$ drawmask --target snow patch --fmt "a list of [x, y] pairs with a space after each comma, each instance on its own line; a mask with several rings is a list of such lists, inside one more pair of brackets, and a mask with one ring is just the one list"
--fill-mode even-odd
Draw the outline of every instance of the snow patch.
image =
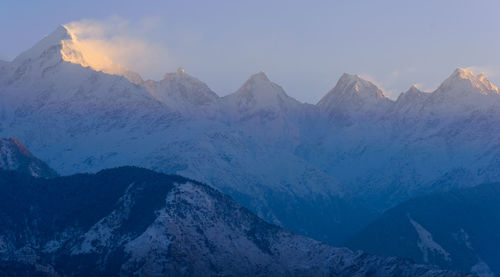
[[436, 242], [433, 239], [432, 234], [421, 225], [409, 217], [409, 220], [417, 232], [419, 237], [419, 241], [417, 244], [423, 255], [424, 262], [429, 262], [429, 254], [436, 253], [443, 256], [446, 261], [451, 261], [450, 254]]
[[99, 251], [99, 248], [106, 247], [110, 245], [115, 232], [121, 225], [124, 220], [128, 218], [133, 202], [132, 195], [130, 191], [134, 183], [131, 183], [127, 188], [125, 193], [118, 201], [120, 208], [114, 210], [107, 216], [102, 219], [93, 226], [92, 226], [90, 230], [83, 235], [83, 240], [81, 244], [73, 248], [71, 252], [73, 255], [90, 253]]

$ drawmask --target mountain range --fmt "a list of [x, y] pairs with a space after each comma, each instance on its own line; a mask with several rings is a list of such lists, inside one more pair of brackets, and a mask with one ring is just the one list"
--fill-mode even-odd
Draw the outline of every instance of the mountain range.
[[498, 168], [500, 159], [499, 126], [500, 96], [496, 87], [483, 75], [475, 75], [467, 69], [458, 69], [433, 92], [422, 92], [413, 86], [394, 101], [385, 97], [382, 90], [357, 75], [344, 74], [333, 88], [315, 105], [302, 103], [287, 95], [285, 91], [261, 72], [251, 76], [235, 93], [220, 97], [201, 81], [191, 76], [182, 68], [158, 81], [144, 80], [138, 75], [108, 59], [100, 58], [105, 64], [96, 64], [94, 57], [99, 56], [79, 46], [79, 40], [68, 27], [62, 26], [10, 62], [1, 63], [0, 71], [0, 136], [18, 138], [37, 156], [62, 175], [84, 172], [94, 173], [106, 168], [128, 165], [139, 166], [167, 173], [178, 174], [204, 182], [228, 194], [238, 202], [268, 221], [325, 242], [339, 244], [365, 226], [383, 212], [406, 200], [423, 194], [473, 186], [500, 180]]
[[50, 179], [38, 178], [12, 171], [0, 171], [0, 275], [5, 276], [230, 276], [420, 276], [436, 277], [472, 275], [440, 270], [429, 266], [415, 265], [407, 260], [396, 258], [382, 258], [361, 252], [353, 252], [345, 248], [334, 248], [308, 238], [296, 235], [260, 219], [227, 196], [208, 186], [179, 176], [161, 174], [145, 169], [130, 167], [102, 170], [96, 174], [80, 174]]

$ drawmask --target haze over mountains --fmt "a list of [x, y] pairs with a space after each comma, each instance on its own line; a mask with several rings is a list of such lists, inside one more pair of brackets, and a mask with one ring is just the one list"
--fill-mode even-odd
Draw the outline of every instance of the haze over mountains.
[[103, 58], [105, 64], [96, 64], [93, 59], [99, 53], [87, 53], [67, 28], [62, 26], [12, 61], [0, 66], [0, 136], [19, 138], [37, 156], [63, 175], [125, 165], [136, 165], [168, 173], [175, 173], [205, 182], [221, 190], [265, 219], [302, 234], [331, 243], [340, 243], [383, 211], [409, 198], [431, 192], [471, 186], [499, 179], [500, 144], [498, 128], [500, 100], [498, 89], [484, 76], [477, 76], [465, 69], [458, 69], [433, 93], [425, 93], [412, 87], [395, 101], [388, 99], [378, 87], [356, 75], [344, 74], [333, 89], [328, 92], [317, 105], [304, 104], [288, 96], [285, 91], [261, 72], [251, 76], [236, 93], [220, 98], [204, 84], [181, 69], [159, 81], [144, 81], [136, 74]]

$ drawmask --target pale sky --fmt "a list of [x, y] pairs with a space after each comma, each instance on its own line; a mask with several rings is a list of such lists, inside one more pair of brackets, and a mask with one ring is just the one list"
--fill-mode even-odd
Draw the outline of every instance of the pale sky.
[[264, 71], [270, 79], [283, 87], [288, 94], [303, 102], [316, 103], [336, 82], [343, 72], [360, 74], [380, 86], [387, 96], [394, 98], [414, 84], [425, 90], [432, 90], [458, 67], [472, 67], [473, 71], [486, 73], [495, 84], [500, 84], [500, 1], [488, 0], [466, 1], [454, 0], [432, 1], [374, 0], [316, 1], [220, 1], [216, 0], [204, 1], [164, 1], [45, 0], [1, 0], [0, 5], [0, 59], [10, 60], [61, 25], [76, 22], [99, 28], [98, 38], [127, 49], [127, 41], [145, 51], [128, 51], [121, 62], [146, 78], [160, 79], [164, 73], [174, 71], [181, 65], [187, 72], [207, 83], [219, 96], [233, 92], [253, 73]]

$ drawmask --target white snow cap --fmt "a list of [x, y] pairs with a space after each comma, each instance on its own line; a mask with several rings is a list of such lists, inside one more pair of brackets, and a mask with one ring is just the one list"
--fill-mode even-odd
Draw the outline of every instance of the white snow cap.
[[278, 95], [284, 93], [281, 87], [276, 84], [272, 83], [268, 78], [264, 72], [261, 71], [257, 73], [250, 76], [249, 78], [236, 93], [238, 94], [240, 93], [249, 94], [247, 93], [256, 94], [269, 94]]
[[413, 84], [407, 91], [407, 93], [422, 93], [422, 91], [418, 89], [419, 88], [415, 85], [417, 84]]
[[26, 51], [22, 53], [13, 60], [13, 63], [21, 62], [29, 59], [34, 60], [39, 58], [43, 55], [47, 55], [47, 53], [57, 54], [60, 59], [60, 51], [49, 51], [52, 50], [59, 50], [62, 46], [62, 41], [67, 40], [71, 40], [72, 38], [68, 30], [64, 25], [60, 25], [53, 32], [46, 36], [32, 47]]
[[123, 76], [135, 83], [142, 83], [142, 78], [136, 73], [131, 71], [124, 66], [114, 61], [101, 50], [97, 44], [87, 40], [81, 39], [66, 25], [60, 25], [57, 29], [37, 43], [37, 44], [14, 59], [13, 64], [20, 64], [27, 61], [38, 63], [45, 67], [50, 67], [62, 61], [80, 65], [84, 67], [89, 67], [95, 70], [110, 74]]
[[290, 108], [299, 104], [299, 102], [286, 94], [282, 87], [270, 81], [264, 72], [261, 71], [250, 76], [246, 82], [234, 93], [226, 96], [225, 101], [232, 109], [236, 109], [240, 112], [246, 112], [258, 110], [263, 108], [270, 109], [279, 110], [284, 107]]
[[329, 91], [317, 104], [319, 107], [329, 109], [333, 107], [337, 107], [342, 106], [346, 108], [351, 105], [357, 105], [360, 103], [371, 103], [375, 105], [381, 100], [384, 102], [388, 101], [381, 90], [376, 85], [369, 81], [365, 80], [358, 75], [355, 75], [344, 73], [340, 78], [334, 88]]
[[385, 97], [382, 91], [373, 83], [362, 78], [357, 74], [353, 75], [344, 73], [339, 80], [336, 85], [334, 89], [336, 91], [356, 93], [363, 98], [373, 97], [378, 98], [383, 98]]
[[464, 91], [480, 93], [480, 94], [487, 95], [499, 94], [499, 89], [489, 81], [487, 77], [483, 74], [476, 75], [468, 69], [461, 68], [457, 68], [440, 86], [437, 91], [449, 91], [464, 92]]

